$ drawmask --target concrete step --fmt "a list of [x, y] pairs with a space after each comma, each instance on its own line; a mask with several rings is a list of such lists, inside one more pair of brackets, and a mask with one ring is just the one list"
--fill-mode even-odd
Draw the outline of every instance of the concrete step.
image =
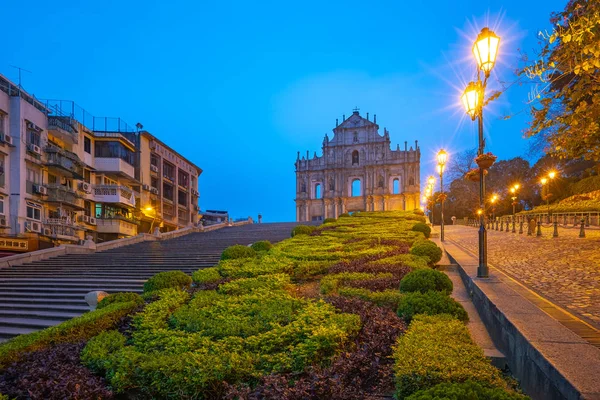
[[57, 325], [65, 321], [65, 319], [51, 319], [29, 318], [7, 317], [0, 317], [0, 327], [31, 328], [43, 329], [52, 326]]
[[4, 342], [11, 338], [22, 334], [26, 334], [34, 332], [49, 326], [38, 326], [26, 328], [25, 327], [21, 327], [9, 326], [0, 324], [0, 342]]
[[37, 303], [39, 304], [32, 303], [10, 302], [0, 302], [0, 310], [26, 310], [49, 311], [70, 312], [77, 313], [81, 313], [89, 311], [90, 309], [88, 305], [71, 305], [57, 304]]
[[85, 310], [82, 312], [54, 311], [29, 309], [30, 310], [16, 310], [0, 309], [0, 321], [4, 318], [37, 318], [44, 319], [63, 320], [67, 320], [76, 317], [89, 310]]
[[89, 291], [102, 290], [108, 293], [125, 292], [129, 292], [142, 293], [143, 291], [141, 285], [139, 288], [135, 287], [116, 287], [106, 288], [94, 287], [72, 288], [51, 288], [29, 287], [21, 287], [12, 289], [8, 288], [4, 288], [0, 289], [0, 296], [23, 297], [39, 294], [43, 294], [44, 296], [55, 295], [59, 297], [62, 296], [82, 296], [88, 293]]

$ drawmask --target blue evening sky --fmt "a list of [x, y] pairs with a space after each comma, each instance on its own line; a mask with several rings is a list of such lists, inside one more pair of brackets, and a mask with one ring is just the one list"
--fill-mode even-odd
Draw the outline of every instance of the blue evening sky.
[[[567, 0], [523, 1], [313, 1], [159, 1], [145, 0], [61, 1], [0, 0], [6, 35], [0, 54], [0, 72], [16, 81], [18, 72], [8, 65], [17, 65], [34, 72], [22, 74], [24, 88], [38, 97], [73, 100], [95, 116], [121, 117], [132, 126], [138, 123], [205, 170], [200, 179], [201, 209], [227, 209], [234, 218], [262, 213], [265, 222], [295, 219], [295, 182], [294, 165], [297, 151], [319, 154], [323, 136], [335, 126], [335, 119], [350, 115], [357, 105], [363, 114], [376, 114], [382, 132], [384, 125], [391, 132], [392, 146], [418, 140], [422, 148], [422, 178], [433, 172], [435, 152], [442, 146], [454, 153], [476, 146], [476, 125], [465, 118], [458, 100], [464, 85], [476, 72], [469, 48], [480, 29], [488, 24], [502, 37], [500, 59], [490, 85], [499, 89], [500, 81], [515, 82], [520, 49], [530, 51], [538, 46], [537, 32], [550, 28], [549, 13], [563, 9]], [[529, 87], [514, 85], [488, 109], [486, 119], [487, 149], [505, 159], [526, 153], [527, 143], [522, 134], [528, 119], [526, 105]]]

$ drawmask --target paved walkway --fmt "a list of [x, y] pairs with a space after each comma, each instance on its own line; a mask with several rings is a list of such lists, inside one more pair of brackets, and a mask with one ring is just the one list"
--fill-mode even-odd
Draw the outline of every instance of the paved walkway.
[[[567, 310], [600, 330], [600, 231], [586, 231], [586, 238], [578, 239], [579, 229], [559, 229], [559, 238], [552, 238], [552, 228], [543, 228], [543, 236], [539, 237], [503, 231], [488, 230], [488, 261], [491, 265], [514, 278], [547, 299]], [[462, 226], [448, 226], [445, 231], [447, 240], [450, 240], [477, 255], [478, 243], [477, 228]]]

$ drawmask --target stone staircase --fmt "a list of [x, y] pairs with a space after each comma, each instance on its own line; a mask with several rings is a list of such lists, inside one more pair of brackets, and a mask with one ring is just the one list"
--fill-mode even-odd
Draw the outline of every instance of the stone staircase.
[[224, 228], [204, 233], [193, 233], [170, 240], [144, 242], [96, 253], [65, 255], [8, 268], [0, 268], [0, 342], [20, 334], [33, 332], [59, 323], [88, 311], [89, 307], [84, 300], [85, 293], [95, 290], [101, 290], [111, 293], [124, 291], [142, 293], [143, 284], [148, 278], [161, 271], [181, 270], [189, 274], [201, 268], [213, 266], [219, 261], [221, 253], [226, 247], [236, 244], [246, 245], [262, 239], [277, 242], [289, 237], [295, 223], [276, 223], [272, 224], [254, 224]]

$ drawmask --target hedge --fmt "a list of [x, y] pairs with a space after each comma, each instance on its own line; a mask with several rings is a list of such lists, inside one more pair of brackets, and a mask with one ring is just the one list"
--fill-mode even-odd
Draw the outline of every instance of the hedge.
[[221, 256], [221, 260], [241, 259], [246, 258], [252, 258], [256, 256], [256, 252], [253, 248], [241, 245], [235, 245], [227, 248], [222, 252]]
[[273, 246], [270, 241], [265, 240], [263, 241], [258, 241], [252, 244], [251, 247], [253, 250], [257, 252], [262, 251], [269, 251]]
[[406, 333], [398, 338], [393, 356], [395, 361], [394, 369], [396, 382], [396, 394], [398, 398], [404, 398], [420, 390], [427, 389], [441, 383], [464, 382], [469, 380], [479, 382], [485, 385], [507, 389], [508, 385], [502, 378], [501, 371], [492, 366], [490, 362], [484, 355], [482, 350], [472, 341], [467, 327], [461, 322], [448, 315], [428, 316], [415, 316]]
[[64, 322], [58, 325], [36, 332], [28, 334], [20, 335], [0, 345], [0, 368], [4, 367], [8, 364], [17, 360], [20, 354], [24, 352], [29, 352], [45, 348], [53, 344], [60, 343], [74, 343], [88, 339], [108, 329], [112, 328], [124, 317], [139, 307], [139, 303], [135, 301], [129, 302], [116, 302], [103, 308], [92, 311]]
[[427, 239], [430, 237], [431, 229], [427, 224], [423, 223], [416, 223], [412, 228], [413, 231], [422, 232]]
[[425, 256], [429, 258], [429, 265], [433, 266], [434, 265], [441, 260], [442, 254], [442, 250], [433, 242], [429, 240], [425, 240], [416, 242], [410, 249], [410, 253], [419, 256]]
[[111, 304], [115, 303], [132, 302], [136, 303], [138, 305], [144, 304], [144, 300], [139, 294], [131, 292], [120, 292], [116, 293], [110, 294], [102, 299], [97, 305], [97, 309], [101, 309], [106, 307]]
[[291, 233], [291, 236], [294, 237], [298, 235], [309, 235], [317, 228], [313, 226], [301, 225], [297, 225], [299, 226], [294, 227]]
[[424, 293], [417, 292], [407, 293], [401, 298], [397, 308], [398, 315], [408, 321], [411, 321], [415, 315], [420, 314], [432, 315], [443, 314], [448, 314], [460, 320], [465, 322], [469, 320], [468, 315], [461, 304], [456, 301], [443, 292], [431, 291]]
[[193, 279], [182, 271], [164, 271], [156, 274], [149, 279], [144, 283], [144, 293], [148, 293], [163, 289], [170, 288], [185, 288], [190, 287]]
[[217, 267], [209, 267], [211, 268], [206, 268], [195, 271], [192, 275], [192, 278], [195, 283], [212, 283], [221, 281], [224, 278], [220, 274]]
[[517, 393], [508, 391], [499, 387], [489, 387], [473, 381], [467, 381], [463, 383], [441, 383], [429, 389], [421, 390], [407, 397], [406, 400], [463, 400], [467, 399], [472, 400], [526, 400], [530, 397]]
[[406, 275], [400, 282], [400, 292], [418, 292], [425, 293], [430, 290], [443, 292], [448, 294], [452, 293], [453, 288], [453, 284], [449, 277], [445, 273], [431, 269], [422, 269], [413, 271]]

